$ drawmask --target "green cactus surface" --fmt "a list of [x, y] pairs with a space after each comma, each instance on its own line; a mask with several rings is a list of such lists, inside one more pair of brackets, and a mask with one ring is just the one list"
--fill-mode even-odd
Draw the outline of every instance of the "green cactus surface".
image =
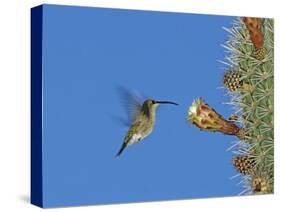
[[[261, 51], [257, 52], [257, 50], [251, 41], [249, 31], [242, 18], [236, 19], [231, 28], [225, 29], [229, 34], [229, 38], [223, 46], [226, 50], [226, 54], [224, 62], [227, 66], [225, 74], [235, 71], [240, 78], [240, 84], [247, 85], [248, 89], [238, 89], [236, 90], [227, 88], [231, 101], [228, 103], [233, 106], [234, 113], [239, 117], [239, 121], [245, 132], [245, 136], [242, 141], [237, 141], [238, 143], [233, 151], [237, 155], [247, 155], [255, 160], [255, 165], [254, 170], [250, 175], [242, 176], [241, 175], [245, 190], [240, 193], [246, 194], [273, 193], [274, 173], [274, 121], [273, 117], [274, 113], [274, 82], [273, 78], [274, 72], [274, 24], [272, 19], [261, 19], [261, 30], [263, 34], [263, 45], [262, 52], [263, 56], [257, 56]], [[261, 182], [259, 184], [255, 182]]]

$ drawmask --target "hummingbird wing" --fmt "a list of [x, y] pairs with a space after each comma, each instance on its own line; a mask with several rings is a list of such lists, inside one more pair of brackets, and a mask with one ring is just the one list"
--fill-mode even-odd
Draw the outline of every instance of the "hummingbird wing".
[[130, 124], [134, 123], [135, 122], [137, 117], [140, 113], [142, 108], [142, 105], [143, 101], [140, 95], [136, 92], [132, 92], [123, 87], [118, 87], [119, 92], [121, 99], [121, 104], [123, 105], [126, 110]]
[[148, 118], [150, 117], [150, 109], [148, 105], [147, 104], [143, 104], [141, 108], [142, 115], [143, 115]]

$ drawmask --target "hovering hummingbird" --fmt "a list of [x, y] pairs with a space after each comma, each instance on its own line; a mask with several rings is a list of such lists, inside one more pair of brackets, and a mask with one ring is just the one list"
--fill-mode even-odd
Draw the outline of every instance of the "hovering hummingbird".
[[154, 127], [156, 115], [156, 111], [157, 107], [161, 104], [171, 104], [178, 105], [177, 103], [169, 101], [159, 101], [151, 99], [149, 99], [145, 100], [142, 105], [138, 99], [131, 95], [129, 95], [130, 100], [128, 105], [131, 113], [130, 116], [131, 121], [130, 126], [127, 133], [125, 137], [122, 145], [116, 156], [116, 157], [120, 156], [120, 155], [128, 145], [134, 144], [139, 142], [148, 136], [152, 131]]

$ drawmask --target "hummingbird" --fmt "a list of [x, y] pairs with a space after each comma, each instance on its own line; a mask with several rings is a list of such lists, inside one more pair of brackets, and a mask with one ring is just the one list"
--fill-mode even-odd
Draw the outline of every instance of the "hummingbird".
[[120, 156], [121, 154], [127, 146], [133, 144], [137, 143], [141, 141], [145, 138], [152, 133], [154, 127], [156, 116], [156, 111], [159, 105], [162, 104], [169, 104], [178, 105], [177, 103], [170, 101], [159, 101], [152, 99], [148, 99], [146, 100], [141, 104], [138, 99], [131, 95], [129, 95], [130, 99], [129, 98], [130, 102], [129, 106], [131, 110], [130, 118], [131, 120], [130, 126], [125, 137], [123, 141], [123, 143], [120, 149], [116, 155], [116, 157]]

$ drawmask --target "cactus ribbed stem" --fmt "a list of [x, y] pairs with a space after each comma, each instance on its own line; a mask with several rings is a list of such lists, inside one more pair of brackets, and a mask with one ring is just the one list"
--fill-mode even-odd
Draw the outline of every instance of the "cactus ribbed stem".
[[[247, 153], [246, 157], [251, 158], [255, 165], [253, 170], [249, 174], [252, 180], [248, 181], [248, 175], [244, 180], [246, 187], [250, 187], [249, 193], [272, 193], [274, 180], [274, 162], [273, 158], [274, 146], [274, 135], [273, 108], [274, 104], [273, 100], [273, 90], [274, 86], [273, 81], [273, 57], [274, 53], [273, 36], [274, 36], [273, 29], [274, 27], [272, 19], [249, 18], [238, 18], [230, 29], [226, 29], [230, 34], [230, 38], [225, 44], [227, 59], [231, 65], [230, 68], [236, 70], [234, 75], [230, 71], [228, 66], [225, 76], [229, 78], [235, 78], [236, 82], [238, 81], [238, 75], [241, 80], [239, 90], [237, 87], [237, 92], [234, 92], [233, 86], [229, 88], [229, 83], [224, 83], [230, 92], [231, 100], [231, 105], [235, 105], [235, 114], [240, 114], [243, 128], [247, 134], [244, 139], [234, 152]], [[251, 89], [240, 89], [245, 82]]]

